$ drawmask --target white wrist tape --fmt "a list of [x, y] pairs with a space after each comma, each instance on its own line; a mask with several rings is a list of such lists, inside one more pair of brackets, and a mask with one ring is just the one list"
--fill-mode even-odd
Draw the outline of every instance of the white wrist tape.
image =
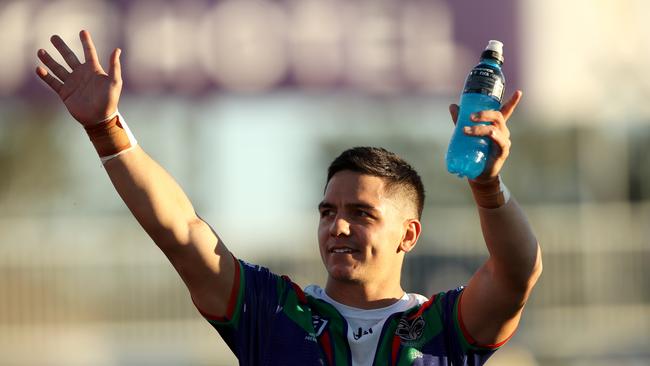
[[106, 118], [95, 123], [96, 124], [104, 123], [105, 122], [109, 121], [115, 117], [119, 115], [119, 110], [115, 109], [117, 110]]
[[111, 160], [135, 148], [138, 144], [137, 140], [128, 126], [124, 118], [119, 112], [119, 110], [117, 110], [111, 115], [98, 123], [103, 123], [109, 121], [117, 116], [120, 124], [124, 130], [130, 143], [130, 147], [121, 151], [117, 152], [117, 153], [106, 156], [101, 156], [100, 158], [102, 165]]

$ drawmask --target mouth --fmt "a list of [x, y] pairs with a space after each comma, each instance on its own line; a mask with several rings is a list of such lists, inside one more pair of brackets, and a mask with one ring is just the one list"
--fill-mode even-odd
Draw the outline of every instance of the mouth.
[[340, 254], [349, 254], [354, 253], [359, 251], [348, 247], [334, 247], [329, 250], [329, 253]]

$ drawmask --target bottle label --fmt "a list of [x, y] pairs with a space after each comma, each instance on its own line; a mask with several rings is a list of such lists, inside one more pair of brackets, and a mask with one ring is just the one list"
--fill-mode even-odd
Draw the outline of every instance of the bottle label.
[[504, 83], [503, 76], [495, 71], [494, 69], [485, 67], [476, 67], [470, 71], [466, 81], [463, 93], [477, 93], [487, 95], [493, 97], [500, 103], [501, 103], [504, 91]]

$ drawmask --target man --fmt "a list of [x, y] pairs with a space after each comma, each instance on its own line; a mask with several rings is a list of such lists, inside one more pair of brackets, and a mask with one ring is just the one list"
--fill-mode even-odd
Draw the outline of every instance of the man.
[[[499, 178], [499, 172], [508, 155], [510, 143], [506, 121], [514, 110], [521, 96], [519, 91], [498, 111], [482, 111], [473, 120], [490, 123], [467, 128], [465, 134], [490, 137], [496, 146], [484, 174], [469, 183], [477, 204], [483, 233], [490, 256], [472, 277], [466, 287], [439, 293], [429, 298], [404, 292], [399, 281], [404, 255], [415, 247], [422, 229], [420, 221], [424, 199], [424, 191], [420, 178], [410, 165], [394, 154], [380, 148], [356, 148], [345, 151], [330, 165], [323, 201], [319, 204], [320, 220], [318, 234], [320, 252], [329, 276], [325, 288], [310, 285], [304, 291], [286, 277], [280, 277], [263, 268], [235, 259], [218, 236], [195, 212], [189, 200], [174, 180], [140, 148], [117, 109], [122, 83], [118, 48], [111, 54], [108, 74], [102, 69], [89, 33], [83, 30], [80, 35], [85, 57], [83, 64], [57, 35], [50, 39], [72, 70], [68, 71], [43, 50], [38, 50], [38, 57], [49, 69], [38, 67], [35, 71], [60, 97], [71, 114], [86, 130], [98, 153], [115, 188], [137, 220], [168, 258], [182, 278], [199, 310], [219, 332], [243, 365], [480, 365], [513, 334], [521, 316], [524, 305], [541, 271], [540, 249], [524, 215]], [[450, 111], [455, 122], [459, 108], [452, 104]]]

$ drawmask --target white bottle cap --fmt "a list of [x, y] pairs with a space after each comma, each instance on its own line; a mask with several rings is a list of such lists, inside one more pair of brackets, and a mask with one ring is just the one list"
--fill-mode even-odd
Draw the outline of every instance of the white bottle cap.
[[503, 43], [497, 40], [490, 40], [487, 46], [486, 45], [486, 50], [494, 51], [500, 54], [503, 54]]

